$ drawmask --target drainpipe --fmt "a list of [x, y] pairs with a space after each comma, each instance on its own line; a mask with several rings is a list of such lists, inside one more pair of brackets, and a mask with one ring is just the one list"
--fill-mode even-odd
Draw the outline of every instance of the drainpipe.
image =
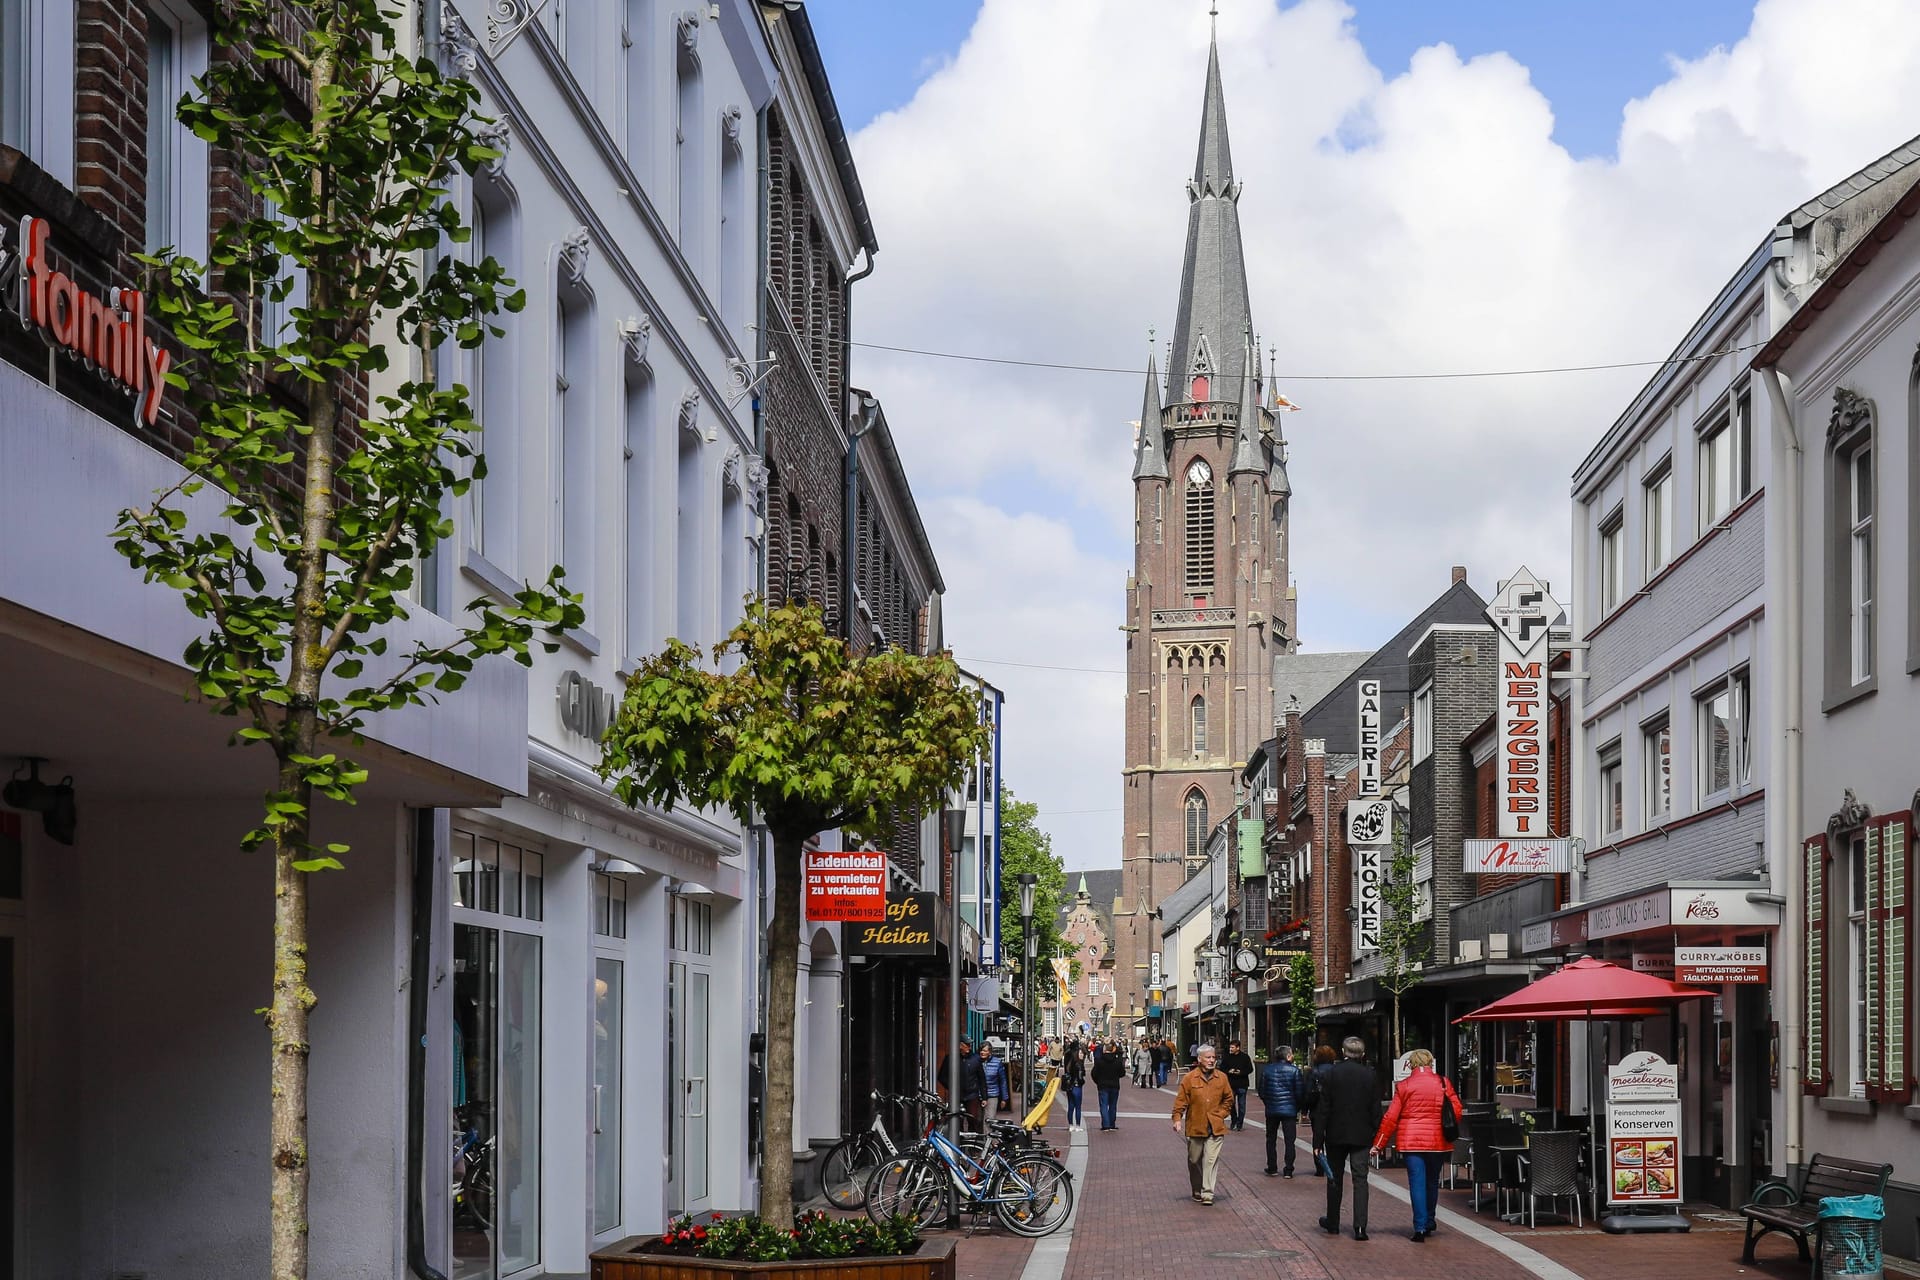
[[1774, 524], [1779, 555], [1781, 609], [1773, 631], [1776, 653], [1770, 685], [1781, 728], [1769, 766], [1768, 844], [1783, 868], [1785, 908], [1776, 945], [1783, 1007], [1780, 1011], [1786, 1169], [1798, 1168], [1803, 1158], [1802, 1038], [1805, 1030], [1802, 921], [1805, 913], [1805, 882], [1798, 858], [1804, 759], [1802, 640], [1804, 590], [1801, 555], [1804, 531], [1802, 499], [1803, 449], [1788, 393], [1775, 367], [1761, 368], [1772, 410], [1770, 482], [1781, 510]]
[[[862, 395], [856, 424], [849, 427], [844, 469], [843, 532], [843, 553], [842, 557], [843, 601], [842, 634], [850, 643], [853, 637], [853, 622], [856, 610], [859, 464], [858, 445], [861, 439], [878, 425], [880, 407], [876, 398]], [[870, 258], [861, 275], [872, 269]]]

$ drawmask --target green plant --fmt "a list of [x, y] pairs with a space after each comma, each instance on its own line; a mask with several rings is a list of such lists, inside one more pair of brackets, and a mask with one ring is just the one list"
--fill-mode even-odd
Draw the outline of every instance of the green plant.
[[[181, 122], [232, 162], [244, 208], [218, 225], [203, 263], [171, 248], [142, 258], [153, 275], [153, 306], [186, 352], [167, 382], [185, 392], [191, 432], [178, 483], [118, 515], [114, 545], [146, 580], [175, 589], [204, 628], [183, 656], [208, 707], [239, 722], [234, 741], [266, 746], [277, 766], [258, 821], [241, 844], [273, 851], [273, 978], [265, 1019], [270, 1038], [269, 1273], [273, 1280], [304, 1278], [309, 1258], [307, 1093], [310, 1015], [318, 997], [308, 984], [308, 899], [311, 874], [339, 868], [347, 846], [314, 833], [315, 796], [350, 804], [368, 772], [347, 755], [372, 717], [458, 689], [479, 661], [496, 654], [527, 664], [531, 643], [578, 625], [583, 614], [554, 569], [543, 586], [479, 604], [440, 639], [389, 653], [390, 626], [409, 615], [417, 568], [453, 530], [445, 509], [484, 469], [466, 389], [439, 385], [434, 361], [443, 346], [477, 347], [497, 316], [524, 303], [495, 260], [434, 256], [439, 244], [469, 238], [456, 203], [445, 198], [454, 178], [499, 155], [480, 140], [474, 85], [441, 77], [431, 60], [409, 58], [389, 0], [226, 0], [207, 8], [220, 49], [176, 111]], [[388, 379], [393, 349], [417, 345], [417, 372]], [[262, 332], [270, 302], [287, 310], [284, 328]]]
[[1315, 982], [1315, 969], [1311, 955], [1301, 954], [1291, 958], [1286, 976], [1290, 997], [1288, 1009], [1288, 1032], [1302, 1050], [1308, 1045], [1317, 1025], [1316, 1007], [1314, 998]]
[[657, 1240], [658, 1250], [718, 1260], [761, 1262], [865, 1256], [898, 1256], [911, 1253], [918, 1247], [920, 1238], [912, 1219], [897, 1215], [878, 1225], [864, 1218], [838, 1218], [818, 1210], [800, 1215], [791, 1229], [783, 1229], [755, 1214], [728, 1216], [716, 1213], [703, 1225], [684, 1215], [674, 1220]]
[[1018, 958], [1024, 969], [1027, 952], [1017, 905], [1021, 902], [1019, 875], [1036, 874], [1033, 926], [1037, 972], [1026, 979], [1037, 984], [1036, 992], [1046, 992], [1052, 976], [1047, 960], [1060, 947], [1057, 924], [1060, 907], [1066, 896], [1066, 877], [1062, 860], [1052, 849], [1050, 834], [1038, 825], [1039, 805], [1018, 800], [1009, 788], [1001, 786], [1001, 901], [1008, 906], [1000, 920], [1005, 955]]
[[1393, 1056], [1397, 1060], [1402, 1052], [1402, 996], [1421, 980], [1423, 963], [1431, 948], [1431, 935], [1426, 923], [1417, 918], [1419, 893], [1415, 878], [1418, 857], [1409, 849], [1403, 828], [1396, 823], [1392, 840], [1392, 856], [1381, 884], [1382, 913], [1378, 949], [1383, 965], [1378, 984], [1392, 995]]
[[792, 1228], [791, 1145], [794, 1099], [794, 1031], [803, 842], [836, 826], [857, 839], [882, 834], [894, 814], [925, 809], [955, 789], [989, 738], [976, 695], [962, 684], [950, 655], [917, 656], [895, 649], [859, 657], [829, 631], [818, 606], [749, 601], [744, 616], [706, 662], [700, 652], [675, 639], [632, 672], [618, 714], [604, 737], [601, 771], [623, 803], [723, 807], [742, 822], [764, 823], [773, 841], [774, 899], [768, 933], [766, 1111], [761, 1213], [782, 1230]]

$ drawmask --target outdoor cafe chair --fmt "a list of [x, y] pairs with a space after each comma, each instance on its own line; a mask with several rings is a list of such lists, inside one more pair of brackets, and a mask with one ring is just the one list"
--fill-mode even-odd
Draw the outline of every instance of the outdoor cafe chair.
[[1537, 1201], [1544, 1197], [1550, 1201], [1550, 1213], [1560, 1199], [1570, 1199], [1573, 1205], [1575, 1226], [1581, 1225], [1580, 1202], [1582, 1194], [1578, 1172], [1578, 1157], [1584, 1136], [1576, 1131], [1536, 1131], [1532, 1134], [1527, 1152], [1522, 1162], [1524, 1166], [1521, 1189], [1527, 1200], [1529, 1227], [1537, 1227]]

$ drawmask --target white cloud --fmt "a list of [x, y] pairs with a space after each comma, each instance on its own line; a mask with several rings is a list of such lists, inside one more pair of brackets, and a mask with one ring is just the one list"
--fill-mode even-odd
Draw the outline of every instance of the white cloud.
[[[1236, 6], [1220, 16], [1221, 51], [1256, 322], [1278, 352], [1284, 390], [1309, 410], [1289, 417], [1302, 633], [1314, 649], [1373, 645], [1446, 584], [1449, 564], [1467, 563], [1482, 590], [1521, 560], [1558, 583], [1567, 577], [1568, 474], [1646, 376], [1646, 371], [1462, 381], [1314, 382], [1306, 374], [1525, 368], [1661, 358], [1783, 211], [1920, 131], [1920, 14], [1905, 0], [1761, 0], [1746, 38], [1695, 61], [1675, 61], [1669, 81], [1623, 110], [1618, 160], [1575, 160], [1552, 141], [1552, 108], [1513, 59], [1426, 48], [1390, 80], [1371, 65], [1339, 0], [1305, 0], [1285, 10]], [[1162, 0], [987, 0], [968, 40], [904, 108], [877, 119], [854, 142], [884, 251], [855, 296], [856, 337], [867, 342], [1096, 365], [1144, 365], [1148, 325], [1171, 329], [1205, 60], [1206, 15]], [[1114, 669], [1131, 519], [1127, 420], [1138, 416], [1139, 378], [1022, 370], [860, 350], [857, 378], [883, 397], [949, 578], [949, 633], [960, 652]], [[1117, 804], [1122, 705], [1114, 678], [1008, 671], [1010, 783], [1058, 810]], [[1117, 861], [1119, 820], [1056, 827], [1083, 865]]]

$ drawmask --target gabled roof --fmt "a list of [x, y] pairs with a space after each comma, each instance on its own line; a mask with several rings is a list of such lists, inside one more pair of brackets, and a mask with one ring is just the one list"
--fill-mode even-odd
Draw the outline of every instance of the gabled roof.
[[877, 253], [877, 240], [868, 206], [819, 47], [803, 0], [774, 0], [789, 16], [796, 46], [801, 58], [811, 99], [823, 126], [840, 180], [863, 245], [870, 256]]
[[1107, 942], [1109, 957], [1114, 936], [1112, 917], [1114, 902], [1122, 890], [1122, 872], [1118, 869], [1102, 869], [1067, 874], [1068, 895], [1061, 902], [1057, 924], [1063, 925], [1078, 904], [1079, 894], [1083, 889], [1087, 893], [1089, 905], [1096, 917], [1102, 933]]
[[1299, 707], [1303, 712], [1316, 704], [1333, 688], [1349, 677], [1370, 655], [1363, 652], [1307, 653], [1276, 652], [1273, 657], [1275, 701], [1273, 716], [1275, 724], [1282, 720], [1290, 695], [1297, 698]]
[[1381, 680], [1383, 720], [1392, 725], [1405, 713], [1411, 692], [1410, 648], [1435, 624], [1484, 622], [1486, 602], [1464, 579], [1454, 582], [1385, 645], [1370, 656], [1307, 711], [1302, 721], [1305, 736], [1324, 739], [1328, 755], [1358, 753], [1357, 682], [1365, 677]]
[[1162, 899], [1158, 906], [1161, 916], [1161, 926], [1163, 930], [1176, 926], [1210, 901], [1215, 893], [1211, 877], [1203, 867], [1200, 874], [1192, 876], [1179, 887]]
[[1789, 213], [1781, 222], [1797, 230], [1801, 229], [1897, 174], [1920, 159], [1920, 136], [1907, 141]]

